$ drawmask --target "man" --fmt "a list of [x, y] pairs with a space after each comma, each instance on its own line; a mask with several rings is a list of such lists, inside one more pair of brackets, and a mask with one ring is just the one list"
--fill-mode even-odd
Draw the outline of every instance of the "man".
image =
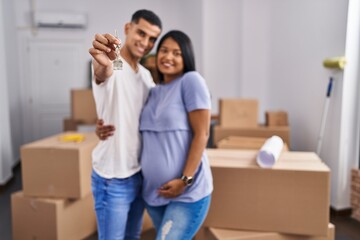
[[[96, 34], [93, 43], [93, 47], [88, 50], [93, 58], [94, 75], [93, 90], [98, 118], [102, 119], [101, 123], [105, 122], [114, 131], [110, 131], [111, 137], [104, 141], [100, 141], [92, 153], [93, 160], [92, 187], [95, 202], [99, 239], [139, 239], [140, 237], [144, 204], [141, 198], [141, 191], [142, 177], [140, 171], [139, 157], [141, 144], [139, 129], [139, 119], [142, 107], [146, 100], [150, 89], [154, 85], [149, 71], [139, 64], [139, 60], [151, 51], [161, 31], [162, 26], [159, 17], [149, 10], [139, 10], [133, 14], [131, 22], [125, 24], [125, 41], [120, 51], [120, 58], [123, 63], [122, 70], [113, 70], [113, 62], [116, 58], [115, 48], [121, 41], [110, 34]], [[101, 139], [105, 139], [110, 135], [100, 136]]]

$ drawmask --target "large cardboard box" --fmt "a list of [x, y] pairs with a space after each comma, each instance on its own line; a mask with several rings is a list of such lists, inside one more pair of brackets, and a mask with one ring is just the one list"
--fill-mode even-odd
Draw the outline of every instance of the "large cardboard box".
[[95, 123], [91, 124], [84, 124], [80, 122], [70, 118], [65, 118], [63, 121], [63, 131], [65, 132], [69, 131], [84, 132], [95, 132], [96, 130], [96, 125]]
[[[216, 147], [220, 149], [230, 149], [255, 150], [259, 150], [265, 143], [267, 139], [268, 138], [248, 137], [230, 136], [221, 140], [217, 143]], [[287, 146], [284, 142], [283, 151], [288, 151], [288, 147]]]
[[268, 126], [287, 126], [289, 125], [288, 120], [288, 116], [287, 112], [283, 111], [269, 111], [265, 112], [265, 125]]
[[77, 200], [56, 199], [27, 197], [21, 192], [16, 192], [11, 195], [12, 227], [13, 240], [33, 239], [42, 240], [42, 239], [63, 240], [74, 240], [83, 239], [96, 232], [96, 220], [94, 210], [94, 205], [92, 195], [90, 194], [81, 199]]
[[224, 138], [217, 142], [216, 146], [217, 148], [226, 149], [250, 149], [257, 150], [261, 148], [267, 139], [268, 138], [252, 137], [251, 137], [231, 136]]
[[68, 132], [23, 145], [21, 149], [22, 181], [24, 194], [28, 196], [41, 197], [81, 198], [85, 196], [91, 192], [92, 150], [99, 141], [95, 133], [82, 133], [85, 139], [81, 142], [64, 142], [59, 139], [62, 136], [74, 133], [72, 132]]
[[235, 127], [233, 128], [240, 127], [256, 127], [258, 123], [258, 100], [254, 99], [219, 99], [219, 109], [220, 125], [224, 127]]
[[328, 227], [328, 232], [327, 236], [308, 236], [304, 235], [286, 234], [279, 233], [273, 232], [263, 232], [235, 230], [224, 229], [214, 228], [209, 228], [205, 229], [203, 234], [201, 238], [196, 238], [196, 240], [335, 240], [335, 226], [329, 222]]
[[79, 123], [75, 120], [71, 118], [67, 118], [63, 119], [63, 130], [64, 132], [71, 131], [77, 131], [77, 127]]
[[[258, 150], [244, 149], [221, 149], [207, 148], [206, 153], [209, 158], [215, 158], [239, 160], [244, 160], [255, 159], [258, 153]], [[315, 152], [297, 151], [282, 151], [279, 157], [278, 161], [287, 163], [288, 162], [298, 162], [300, 163], [305, 162], [310, 164], [313, 163], [317, 164], [317, 162], [323, 162], [320, 158]]]
[[219, 125], [216, 126], [214, 126], [213, 133], [213, 144], [217, 144], [220, 140], [230, 136], [256, 137], [263, 138], [269, 138], [273, 136], [274, 135], [280, 136], [290, 149], [290, 128], [286, 126], [282, 127], [268, 127], [260, 125], [256, 127], [242, 128], [233, 128], [223, 127]]
[[97, 118], [96, 107], [95, 102], [92, 91], [91, 89], [75, 89], [71, 90], [71, 108], [72, 114], [71, 118], [75, 120], [80, 123], [91, 124], [95, 123]]
[[[263, 169], [258, 166], [255, 159], [257, 151], [228, 150], [224, 152], [219, 148], [208, 152], [213, 177], [214, 189], [212, 196], [212, 201], [208, 215], [203, 226], [234, 229], [264, 231], [319, 236], [326, 236], [329, 221], [330, 193], [330, 169], [322, 162], [317, 160], [289, 161], [282, 154], [272, 169]], [[291, 152], [287, 152], [287, 156], [291, 156]]]

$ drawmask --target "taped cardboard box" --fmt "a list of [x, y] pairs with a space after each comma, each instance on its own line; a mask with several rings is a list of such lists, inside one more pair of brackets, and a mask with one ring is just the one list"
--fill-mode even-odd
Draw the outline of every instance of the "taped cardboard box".
[[84, 124], [80, 122], [73, 119], [67, 118], [66, 117], [63, 121], [63, 130], [64, 132], [69, 131], [74, 131], [82, 133], [85, 132], [95, 132], [96, 130], [96, 124]]
[[[258, 150], [244, 149], [221, 149], [208, 148], [206, 151], [208, 157], [216, 159], [220, 158], [221, 159], [244, 160], [246, 161], [250, 159], [256, 159], [257, 153], [258, 155]], [[282, 151], [279, 157], [278, 161], [283, 162], [284, 165], [288, 162], [297, 162], [302, 163], [304, 162], [310, 164], [312, 163], [317, 164], [317, 162], [323, 162], [320, 158], [315, 152], [297, 151]]]
[[251, 137], [231, 136], [229, 136], [217, 142], [216, 147], [222, 149], [250, 149], [257, 150], [261, 148], [267, 139], [268, 138], [252, 137]]
[[223, 127], [219, 125], [215, 126], [214, 125], [213, 134], [213, 143], [216, 145], [220, 140], [230, 136], [254, 137], [265, 138], [269, 138], [274, 135], [276, 135], [280, 137], [287, 145], [290, 149], [290, 128], [286, 126], [282, 127], [268, 127], [260, 125], [256, 127], [248, 128], [233, 128]]
[[82, 199], [74, 200], [60, 199], [38, 198], [24, 196], [23, 192], [16, 192], [11, 195], [12, 227], [12, 235], [14, 240], [31, 239], [73, 240], [83, 239], [95, 233], [96, 231], [96, 219], [94, 211], [94, 206], [92, 194], [89, 194]]
[[283, 111], [269, 111], [265, 112], [265, 125], [268, 126], [287, 126], [289, 125], [288, 120], [288, 116], [287, 112]]
[[203, 226], [222, 228], [258, 231], [263, 231], [318, 236], [326, 236], [329, 220], [330, 194], [330, 169], [322, 162], [317, 160], [299, 161], [287, 161], [280, 158], [272, 169], [263, 169], [257, 166], [255, 158], [258, 151], [235, 151], [222, 153], [220, 148], [216, 154], [216, 150], [210, 151], [208, 155], [213, 175], [214, 189], [212, 196], [212, 201], [208, 215]]
[[71, 131], [77, 131], [77, 127], [79, 123], [75, 120], [70, 118], [67, 118], [63, 119], [63, 130], [64, 132]]
[[[268, 138], [250, 137], [230, 136], [221, 140], [217, 143], [216, 147], [220, 149], [240, 149], [259, 150], [263, 146], [267, 139]], [[286, 143], [284, 143], [283, 151], [288, 151], [288, 148]]]
[[328, 231], [327, 236], [308, 236], [304, 235], [286, 234], [279, 233], [273, 232], [260, 232], [250, 231], [234, 230], [214, 228], [209, 228], [205, 229], [201, 237], [197, 237], [196, 240], [335, 240], [335, 226], [329, 222], [328, 227]]
[[99, 141], [95, 133], [81, 133], [84, 137], [83, 141], [79, 142], [72, 141], [68, 142], [61, 141], [60, 138], [64, 136], [71, 136], [74, 132], [68, 132], [23, 145], [21, 149], [22, 179], [23, 191], [26, 196], [43, 197], [80, 198], [84, 197], [91, 192], [92, 151]]
[[219, 109], [220, 125], [224, 127], [256, 127], [258, 123], [258, 100], [254, 99], [219, 99]]
[[78, 122], [78, 123], [89, 124], [93, 124], [96, 122], [97, 118], [96, 107], [95, 102], [92, 91], [91, 89], [74, 89], [72, 90], [71, 91], [71, 110], [72, 114], [71, 118]]

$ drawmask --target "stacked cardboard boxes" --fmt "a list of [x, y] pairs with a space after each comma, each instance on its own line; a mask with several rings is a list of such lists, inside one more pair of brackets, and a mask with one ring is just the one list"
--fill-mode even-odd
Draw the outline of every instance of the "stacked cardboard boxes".
[[[216, 147], [220, 149], [235, 149], [254, 150], [259, 150], [264, 144], [266, 142], [267, 138], [253, 137], [230, 136], [225, 138], [224, 138], [217, 143]], [[283, 151], [288, 151], [288, 148], [286, 143], [285, 142], [283, 149]]]
[[[209, 159], [213, 175], [214, 189], [212, 196], [212, 202], [202, 231], [198, 234], [197, 239], [272, 239], [284, 240], [303, 239], [321, 239], [334, 240], [334, 226], [329, 223], [330, 189], [330, 170], [314, 152], [283, 152], [273, 168], [269, 169], [260, 168], [256, 163], [257, 150], [207, 149]], [[231, 233], [224, 229], [232, 229]]]
[[226, 229], [212, 228], [202, 229], [202, 232], [197, 236], [201, 236], [201, 239], [212, 240], [335, 240], [335, 226], [329, 222], [328, 228], [328, 232], [327, 236], [308, 236], [292, 234], [288, 234], [272, 232], [258, 232], [252, 231], [232, 230]]
[[266, 111], [265, 114], [265, 125], [268, 126], [288, 126], [288, 119], [287, 112], [283, 111]]
[[21, 146], [21, 158], [23, 190], [12, 194], [11, 198], [13, 239], [82, 239], [92, 234], [96, 231], [96, 223], [93, 200], [91, 192], [91, 154], [92, 150], [98, 142], [98, 139], [94, 133], [83, 133], [82, 141], [77, 142], [73, 141], [64, 141], [63, 137], [75, 133], [67, 132], [68, 133], [53, 136]]
[[351, 176], [352, 181], [351, 182], [351, 200], [352, 214], [352, 218], [356, 219], [356, 220], [360, 221], [360, 170], [358, 169], [352, 169]]
[[256, 138], [269, 138], [274, 135], [280, 136], [289, 148], [290, 145], [290, 129], [287, 123], [287, 114], [284, 112], [267, 112], [267, 125], [259, 125], [258, 122], [258, 101], [254, 99], [221, 99], [219, 102], [219, 125], [213, 127], [213, 142], [216, 146], [220, 140], [230, 136], [236, 136]]
[[[37, 239], [72, 240], [82, 239], [96, 232], [96, 222], [93, 199], [91, 191], [91, 183], [92, 161], [91, 155], [93, 149], [99, 141], [95, 133], [86, 133], [66, 132], [27, 144], [21, 147], [22, 191], [17, 192], [12, 194], [11, 198], [13, 239]], [[148, 214], [144, 211], [144, 219], [142, 227], [142, 231], [144, 232], [153, 230], [153, 225]]]
[[230, 136], [225, 138], [224, 138], [217, 142], [216, 147], [222, 149], [251, 149], [256, 150], [261, 148], [264, 144], [267, 139], [265, 138], [250, 137], [234, 136]]
[[96, 107], [94, 97], [91, 89], [72, 89], [71, 92], [71, 117], [64, 119], [63, 124], [64, 131], [77, 131], [86, 132], [93, 131], [97, 118]]

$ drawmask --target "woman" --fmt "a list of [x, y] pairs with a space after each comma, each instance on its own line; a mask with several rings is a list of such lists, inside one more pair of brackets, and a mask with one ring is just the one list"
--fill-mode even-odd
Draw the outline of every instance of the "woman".
[[143, 188], [143, 195], [147, 209], [157, 231], [157, 239], [173, 239], [177, 240], [190, 239], [195, 235], [205, 218], [209, 208], [211, 197], [211, 193], [213, 189], [211, 172], [205, 150], [209, 133], [211, 104], [209, 91], [204, 80], [199, 73], [195, 71], [195, 60], [191, 41], [187, 35], [180, 31], [170, 31], [162, 37], [159, 43], [156, 55], [160, 84], [151, 90], [149, 97], [142, 111], [140, 125], [143, 141], [143, 147], [141, 157], [142, 172], [144, 177]]

